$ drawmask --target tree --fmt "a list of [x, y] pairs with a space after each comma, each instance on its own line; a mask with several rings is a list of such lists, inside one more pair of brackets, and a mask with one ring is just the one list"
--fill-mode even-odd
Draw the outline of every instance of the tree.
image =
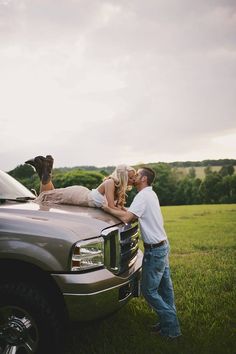
[[196, 178], [196, 171], [194, 167], [190, 167], [192, 168], [189, 168], [188, 175], [189, 178]]
[[59, 173], [54, 175], [53, 182], [55, 187], [58, 188], [67, 187], [73, 185], [79, 185], [84, 186], [90, 189], [96, 188], [103, 180], [104, 176], [101, 173], [92, 171], [83, 171], [79, 169], [78, 169], [63, 173]]
[[204, 172], [206, 176], [213, 173], [213, 172], [210, 165], [209, 165], [204, 168]]
[[219, 202], [222, 203], [235, 203], [236, 201], [236, 175], [227, 175], [222, 178], [221, 187], [221, 196]]
[[29, 165], [25, 164], [23, 165], [19, 165], [14, 169], [8, 172], [8, 173], [16, 179], [19, 180], [25, 178], [30, 178], [35, 174], [35, 170]]
[[219, 173], [215, 172], [212, 172], [207, 174], [204, 180], [201, 184], [200, 188], [200, 192], [202, 197], [202, 202], [209, 203], [219, 203], [219, 201], [221, 194], [221, 184], [222, 178]]
[[199, 190], [200, 188], [201, 180], [197, 178], [197, 179], [187, 176], [185, 178], [179, 181], [175, 192], [174, 199], [174, 204], [178, 205], [187, 204], [200, 204], [201, 202], [200, 194]]
[[226, 166], [222, 166], [222, 167], [219, 172], [219, 173], [222, 177], [226, 176], [230, 176], [234, 174], [234, 170], [235, 170], [233, 165], [224, 165]]
[[155, 172], [156, 174], [156, 181], [155, 179], [153, 186], [153, 190], [157, 193], [161, 205], [172, 205], [173, 203], [174, 197], [174, 193], [176, 189], [177, 183], [176, 175], [173, 173], [170, 165], [164, 163], [160, 163], [155, 166], [156, 167], [151, 166]]

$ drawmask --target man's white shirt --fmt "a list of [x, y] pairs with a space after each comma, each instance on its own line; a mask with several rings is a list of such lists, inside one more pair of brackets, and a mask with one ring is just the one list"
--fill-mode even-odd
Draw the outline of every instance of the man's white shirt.
[[140, 229], [142, 238], [145, 243], [152, 243], [150, 244], [158, 243], [162, 241], [167, 239], [167, 236], [164, 227], [163, 219], [160, 207], [159, 200], [155, 192], [153, 191], [151, 185], [150, 187], [146, 187], [139, 192], [135, 197], [128, 210], [139, 218]]

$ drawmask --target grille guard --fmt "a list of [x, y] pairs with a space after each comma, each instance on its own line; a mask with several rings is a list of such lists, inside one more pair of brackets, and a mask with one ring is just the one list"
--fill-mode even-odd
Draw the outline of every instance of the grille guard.
[[138, 249], [139, 247], [138, 243], [139, 239], [138, 228], [138, 222], [134, 222], [132, 223], [126, 224], [121, 227], [115, 226], [111, 228], [108, 228], [102, 231], [102, 236], [104, 239], [104, 263], [105, 267], [113, 273], [117, 275], [121, 274], [131, 268], [135, 262], [137, 258]]

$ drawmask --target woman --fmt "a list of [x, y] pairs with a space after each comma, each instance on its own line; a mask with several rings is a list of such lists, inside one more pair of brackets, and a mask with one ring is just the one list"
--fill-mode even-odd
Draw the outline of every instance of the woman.
[[47, 155], [46, 157], [38, 156], [33, 159], [26, 161], [26, 163], [32, 165], [36, 170], [40, 178], [40, 195], [35, 200], [35, 202], [50, 202], [60, 204], [69, 204], [93, 207], [101, 207], [105, 204], [114, 209], [124, 209], [126, 192], [134, 184], [136, 171], [132, 167], [125, 165], [121, 165], [117, 166], [112, 174], [105, 178], [103, 182], [95, 189], [90, 190], [83, 186], [76, 185], [63, 188], [59, 188], [55, 189], [51, 179], [52, 177], [53, 159], [51, 155]]

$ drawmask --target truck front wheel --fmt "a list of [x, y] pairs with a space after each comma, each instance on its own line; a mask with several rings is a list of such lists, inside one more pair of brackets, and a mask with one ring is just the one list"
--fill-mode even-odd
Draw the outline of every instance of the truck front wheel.
[[32, 285], [27, 283], [10, 281], [12, 282], [6, 282], [0, 285], [0, 353], [6, 354], [10, 353], [23, 354], [35, 354], [60, 353], [63, 349], [63, 324], [56, 310], [48, 300], [46, 295], [39, 289]]

